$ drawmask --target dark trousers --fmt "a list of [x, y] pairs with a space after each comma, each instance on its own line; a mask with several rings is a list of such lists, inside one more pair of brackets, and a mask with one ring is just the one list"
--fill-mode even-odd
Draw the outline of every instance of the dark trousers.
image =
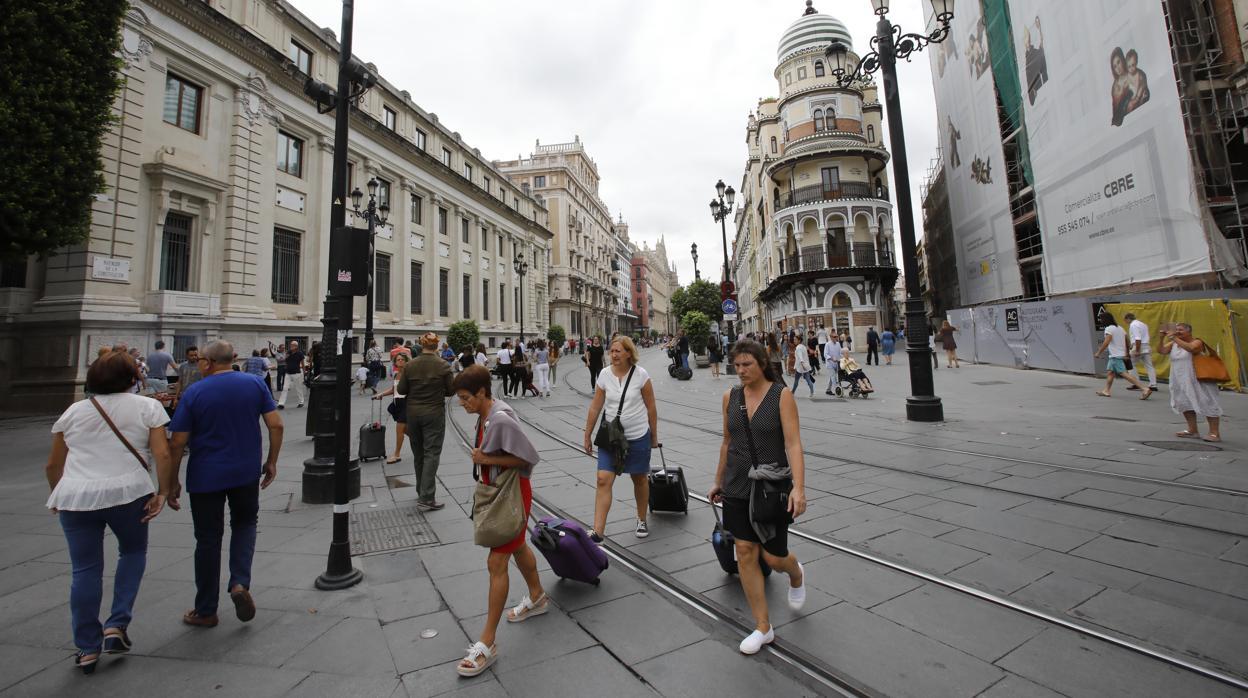
[[280, 363], [276, 371], [276, 391], [279, 392], [284, 389], [285, 385], [286, 370]]
[[414, 460], [414, 470], [418, 499], [424, 502], [431, 502], [435, 501], [437, 471], [439, 467], [445, 432], [446, 420], [445, 413], [430, 415], [415, 415], [408, 413], [406, 424], [406, 432], [409, 438]]
[[220, 580], [221, 552], [225, 521], [225, 507], [228, 501], [230, 516], [229, 578], [227, 591], [239, 585], [249, 590], [251, 582], [251, 572], [256, 543], [259, 502], [259, 484], [258, 479], [256, 483], [214, 492], [190, 493], [189, 498], [196, 542], [194, 558], [196, 590], [195, 609], [200, 616], [216, 615], [220, 593], [219, 586]]
[[590, 366], [589, 368], [591, 380], [591, 391], [595, 390], [598, 377], [602, 370], [601, 366], [596, 367]]
[[878, 345], [868, 345], [867, 352], [867, 357], [866, 361], [869, 366], [873, 363], [872, 359], [874, 358], [874, 364], [878, 366], [879, 364], [879, 360]]

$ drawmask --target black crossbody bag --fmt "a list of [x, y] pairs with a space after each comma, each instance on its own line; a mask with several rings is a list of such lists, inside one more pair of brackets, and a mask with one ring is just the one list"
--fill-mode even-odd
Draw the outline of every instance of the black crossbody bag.
[[[752, 480], [751, 493], [751, 519], [754, 523], [788, 525], [791, 521], [788, 509], [789, 496], [793, 486], [791, 477], [783, 480]], [[754, 469], [758, 469], [760, 465], [753, 437], [743, 389], [738, 389], [741, 397], [740, 410], [745, 423], [752, 465]], [[771, 463], [773, 467], [779, 463]]]
[[611, 454], [614, 472], [618, 475], [623, 473], [629, 446], [620, 417], [622, 413], [623, 404], [627, 396], [627, 391], [636, 368], [635, 364], [630, 370], [623, 388], [615, 417], [610, 422], [603, 414], [602, 421], [594, 439], [594, 443], [598, 448]]

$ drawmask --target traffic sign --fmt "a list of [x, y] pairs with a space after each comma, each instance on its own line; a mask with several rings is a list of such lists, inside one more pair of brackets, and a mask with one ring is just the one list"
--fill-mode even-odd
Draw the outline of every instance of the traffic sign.
[[730, 281], [726, 280], [720, 283], [721, 299], [727, 299], [733, 296], [735, 292], [735, 285]]
[[734, 299], [728, 298], [721, 303], [722, 311], [725, 315], [735, 315], [738, 310], [738, 304]]

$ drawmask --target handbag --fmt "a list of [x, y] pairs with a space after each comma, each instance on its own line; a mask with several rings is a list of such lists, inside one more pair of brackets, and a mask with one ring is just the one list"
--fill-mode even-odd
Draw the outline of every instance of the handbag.
[[[763, 524], [775, 524], [786, 525], [791, 522], [788, 510], [789, 495], [793, 486], [791, 478], [780, 480], [753, 480], [751, 491], [751, 518], [753, 522]], [[760, 467], [745, 400], [743, 389], [737, 388], [741, 397], [740, 405], [741, 413], [745, 423], [752, 465], [755, 470]], [[776, 462], [768, 466], [779, 466]]]
[[620, 417], [631, 379], [636, 367], [631, 367], [622, 391], [616, 415], [612, 420], [608, 421], [604, 413], [599, 429], [595, 435], [594, 444], [611, 455], [613, 468], [617, 476], [623, 473], [629, 446]]
[[[478, 466], [474, 463], [473, 477], [477, 482], [473, 503], [472, 518], [474, 529], [474, 543], [479, 546], [490, 548], [500, 547], [514, 540], [525, 528], [526, 518], [519, 481], [520, 475], [518, 468], [500, 468], [500, 474], [489, 484], [480, 482]], [[480, 448], [481, 438], [479, 434], [476, 446]]]
[[141, 456], [137, 450], [120, 431], [102, 407], [98, 402], [95, 397], [91, 397], [90, 402], [100, 414], [106, 423], [113, 432], [146, 470], [150, 472], [151, 468], [147, 461]]
[[1219, 383], [1230, 382], [1230, 376], [1224, 363], [1213, 348], [1205, 341], [1201, 340], [1204, 350], [1201, 354], [1193, 354], [1192, 359], [1194, 371], [1198, 381]]

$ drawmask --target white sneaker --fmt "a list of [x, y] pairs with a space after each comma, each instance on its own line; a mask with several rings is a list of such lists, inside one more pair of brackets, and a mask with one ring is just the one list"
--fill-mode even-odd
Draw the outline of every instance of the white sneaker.
[[755, 630], [740, 643], [739, 650], [742, 654], [751, 655], [755, 654], [760, 651], [763, 646], [774, 641], [774, 627], [769, 627], [769, 631], [765, 634]]
[[649, 536], [647, 521], [638, 520], [635, 530], [635, 537], [640, 538], [645, 538]]
[[791, 609], [795, 611], [800, 611], [804, 604], [806, 599], [806, 588], [807, 580], [804, 568], [799, 561], [798, 565], [799, 569], [802, 573], [802, 585], [796, 588], [790, 587], [788, 591], [788, 602]]

